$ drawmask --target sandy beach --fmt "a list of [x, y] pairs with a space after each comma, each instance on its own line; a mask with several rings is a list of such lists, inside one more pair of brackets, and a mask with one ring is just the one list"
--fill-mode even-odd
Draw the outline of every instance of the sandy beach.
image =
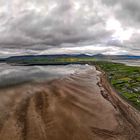
[[127, 102], [120, 98], [110, 86], [107, 81], [104, 73], [98, 72], [93, 65], [92, 69], [87, 69], [87, 71], [72, 74], [63, 78], [60, 78], [46, 82], [41, 83], [27, 84], [0, 89], [0, 140], [140, 140], [140, 113], [134, 108], [127, 103]]

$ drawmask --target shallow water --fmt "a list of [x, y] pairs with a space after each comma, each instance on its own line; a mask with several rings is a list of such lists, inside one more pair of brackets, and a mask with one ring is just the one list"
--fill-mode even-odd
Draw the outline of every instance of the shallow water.
[[125, 64], [129, 66], [139, 66], [140, 68], [140, 60], [113, 60], [113, 62], [121, 63]]
[[46, 80], [49, 80], [62, 77], [68, 75], [80, 72], [87, 70], [87, 68], [91, 68], [93, 66], [85, 65], [71, 65], [49, 66], [13, 66], [6, 64], [2, 63], [4, 64], [0, 64], [0, 86], [3, 86], [16, 84], [33, 81], [38, 82]]
[[[50, 80], [58, 78], [63, 78], [64, 76], [80, 72], [83, 72], [87, 70], [88, 69], [93, 68], [93, 66], [85, 65], [77, 65], [79, 64], [71, 65], [66, 65], [48, 66], [14, 66], [3, 63], [0, 63], [0, 87], [5, 86], [14, 85], [23, 83], [28, 82], [39, 82], [47, 80]], [[130, 66], [140, 66], [140, 60], [120, 60], [114, 60], [113, 62], [123, 63]]]

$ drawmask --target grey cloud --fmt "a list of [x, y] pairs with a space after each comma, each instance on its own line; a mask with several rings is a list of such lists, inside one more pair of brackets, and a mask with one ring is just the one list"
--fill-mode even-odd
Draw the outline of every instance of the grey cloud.
[[[20, 26], [14, 25], [13, 25], [11, 30], [9, 31], [15, 34], [11, 35], [11, 40], [12, 39], [13, 39], [13, 42], [21, 44], [25, 39], [25, 44], [31, 43], [29, 42], [35, 43], [33, 42], [40, 43], [44, 43], [50, 45], [58, 45], [62, 43], [73, 43], [81, 41], [90, 40], [102, 39], [102, 37], [103, 37], [110, 34], [110, 32], [108, 32], [100, 27], [100, 28], [97, 32], [96, 30], [91, 32], [92, 31], [88, 31], [86, 26], [81, 26], [77, 27], [79, 23], [71, 25], [64, 25], [62, 22], [62, 25], [59, 25], [49, 26], [37, 23], [31, 23], [34, 21], [29, 21], [30, 25], [28, 25], [23, 21], [22, 23], [21, 21], [17, 23]], [[12, 40], [11, 41], [9, 40], [7, 40], [8, 43], [8, 41], [12, 43]], [[15, 31], [14, 29], [13, 27], [15, 27]], [[27, 23], [27, 18], [26, 21]], [[45, 27], [46, 26], [48, 27]], [[10, 37], [8, 38], [9, 39]]]
[[[98, 44], [104, 44], [107, 48], [111, 46], [115, 48], [120, 47], [123, 51], [123, 47], [128, 46], [134, 45], [134, 39], [137, 47], [139, 40], [132, 38], [132, 40], [125, 42], [127, 44], [122, 44], [118, 41], [111, 41], [111, 38], [114, 32], [115, 31], [108, 31], [106, 28], [106, 22], [110, 16], [114, 15], [117, 19], [121, 21], [123, 29], [129, 26], [135, 28], [136, 25], [140, 26], [138, 22], [140, 18], [139, 10], [140, 4], [139, 0], [117, 0], [119, 1], [111, 0], [66, 0], [27, 0], [29, 1], [21, 0], [16, 0], [8, 2], [0, 0], [0, 8], [6, 10], [0, 10], [0, 49], [4, 55], [4, 49], [10, 48], [16, 51], [19, 49], [22, 51], [21, 54], [40, 53], [40, 51], [45, 52], [53, 51], [54, 53], [59, 52], [65, 53], [65, 51], [69, 53], [70, 52], [61, 48], [74, 47], [78, 46], [84, 47], [90, 45], [94, 47], [98, 47], [97, 43]], [[77, 51], [80, 53], [80, 50]], [[90, 50], [87, 50], [86, 53]], [[109, 49], [106, 50], [109, 51]]]
[[[60, 1], [55, 1], [57, 5], [56, 6], [51, 12], [45, 15], [41, 15], [40, 13], [36, 13], [35, 11], [28, 11], [27, 9], [20, 11], [19, 10], [18, 16], [10, 19], [5, 26], [5, 31], [6, 33], [4, 38], [0, 39], [0, 42], [4, 43], [4, 39], [7, 44], [9, 43], [16, 44], [17, 44], [21, 42], [21, 44], [30, 44], [35, 42], [38, 43], [44, 43], [50, 45], [58, 45], [62, 43], [73, 43], [81, 41], [89, 40], [91, 39], [96, 40], [96, 36], [98, 38], [99, 35], [104, 36], [110, 34], [106, 30], [101, 27], [104, 26], [104, 22], [102, 18], [103, 17], [99, 17], [94, 14], [95, 10], [96, 9], [90, 9], [94, 7], [91, 7], [91, 1], [87, 1], [83, 0], [82, 2], [78, 1], [77, 2], [83, 6], [78, 10], [75, 13], [73, 8], [74, 6], [72, 2], [74, 1], [66, 1], [62, 0]], [[88, 8], [92, 11], [86, 12], [84, 11], [84, 8]], [[90, 31], [89, 28], [95, 29], [100, 28], [97, 30], [99, 31], [95, 30]], [[99, 24], [99, 27], [96, 26]]]
[[140, 1], [138, 0], [116, 0], [118, 1], [112, 0], [102, 0], [102, 2], [108, 6], [113, 7], [113, 11], [115, 16], [117, 16], [115, 17], [123, 22], [121, 23], [129, 26], [138, 26], [139, 28], [140, 24], [139, 26], [140, 18]]

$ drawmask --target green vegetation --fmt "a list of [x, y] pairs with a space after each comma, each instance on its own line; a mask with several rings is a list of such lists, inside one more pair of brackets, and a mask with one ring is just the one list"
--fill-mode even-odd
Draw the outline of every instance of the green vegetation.
[[140, 67], [128, 66], [127, 66], [123, 64], [114, 63], [110, 62], [96, 62], [100, 67], [102, 69], [107, 73], [109, 80], [112, 85], [120, 94], [121, 95], [131, 103], [139, 109], [140, 109]]
[[81, 58], [73, 57], [59, 57], [51, 58], [43, 57], [39, 57], [37, 58], [32, 58], [24, 59], [26, 58], [20, 59], [12, 59], [7, 61], [7, 63], [21, 65], [19, 64], [24, 65], [37, 65], [35, 64], [39, 65], [43, 65], [41, 64], [47, 65], [52, 64], [56, 65], [54, 64], [59, 64], [74, 63], [80, 63], [84, 62], [83, 63], [91, 61], [95, 61], [95, 58], [87, 57], [82, 57], [84, 58], [80, 57]]

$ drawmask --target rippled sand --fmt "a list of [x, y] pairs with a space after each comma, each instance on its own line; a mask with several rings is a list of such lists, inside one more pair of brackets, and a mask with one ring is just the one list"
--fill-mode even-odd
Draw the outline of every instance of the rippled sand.
[[1, 111], [0, 120], [0, 140], [140, 140], [140, 113], [133, 108], [120, 98], [110, 87], [106, 81], [102, 74], [93, 67], [93, 68], [86, 71], [68, 76], [66, 78], [54, 80], [44, 83], [23, 85], [0, 90], [0, 113]]

